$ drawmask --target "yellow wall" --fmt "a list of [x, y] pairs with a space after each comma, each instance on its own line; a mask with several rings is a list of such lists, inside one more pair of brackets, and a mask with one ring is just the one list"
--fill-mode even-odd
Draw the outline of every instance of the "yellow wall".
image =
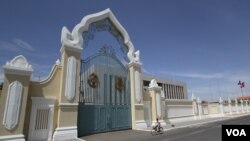
[[3, 125], [4, 124], [0, 124], [0, 136], [3, 135], [8, 136], [6, 135], [23, 134], [24, 124], [25, 119], [27, 116], [25, 115], [27, 99], [28, 95], [28, 90], [30, 77], [29, 76], [25, 76], [9, 74], [5, 74], [4, 80], [4, 84], [1, 97], [0, 100], [0, 114], [1, 112], [0, 120], [2, 123], [3, 119], [4, 113], [8, 91], [9, 84], [17, 80], [22, 84], [23, 88], [21, 105], [20, 109], [20, 113], [18, 122], [17, 127], [10, 131], [6, 129]]
[[209, 114], [219, 114], [220, 112], [219, 108], [219, 104], [215, 104], [217, 103], [213, 104], [209, 104], [208, 107]]
[[57, 126], [62, 127], [67, 127], [76, 126], [77, 124], [77, 116], [78, 106], [72, 106], [70, 107], [66, 106], [62, 106], [59, 108], [60, 116], [60, 121], [63, 121], [58, 123], [60, 124]]
[[56, 99], [56, 103], [55, 107], [54, 111], [53, 128], [53, 133], [57, 125], [58, 108], [56, 105], [58, 105], [58, 101], [57, 100], [59, 96], [60, 92], [61, 70], [62, 70], [60, 66], [55, 66], [54, 71], [53, 69], [51, 73], [52, 75], [48, 77], [49, 78], [44, 81], [40, 82], [31, 82], [30, 85], [29, 89], [29, 93], [27, 101], [26, 118], [24, 128], [24, 132], [26, 139], [27, 139], [29, 131], [29, 127], [31, 114], [32, 102], [31, 97], [35, 97], [54, 98]]
[[135, 107], [135, 111], [136, 115], [135, 116], [135, 120], [144, 120], [144, 109], [143, 105], [138, 105], [136, 106]]

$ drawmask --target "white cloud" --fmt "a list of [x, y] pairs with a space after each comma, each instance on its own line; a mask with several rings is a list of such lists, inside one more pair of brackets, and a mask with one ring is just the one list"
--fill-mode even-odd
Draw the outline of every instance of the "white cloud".
[[31, 45], [24, 41], [20, 39], [13, 39], [12, 42], [8, 42], [0, 40], [0, 50], [10, 51], [13, 52], [17, 52], [22, 50], [27, 51], [33, 51], [35, 50]]
[[13, 39], [13, 42], [20, 47], [26, 50], [30, 51], [34, 51], [34, 49], [31, 45], [24, 41], [19, 39]]
[[224, 77], [224, 73], [214, 73], [210, 74], [194, 73], [182, 73], [170, 72], [160, 71], [160, 73], [165, 74], [171, 75], [174, 76], [186, 77], [191, 78], [206, 79], [215, 79], [222, 78]]

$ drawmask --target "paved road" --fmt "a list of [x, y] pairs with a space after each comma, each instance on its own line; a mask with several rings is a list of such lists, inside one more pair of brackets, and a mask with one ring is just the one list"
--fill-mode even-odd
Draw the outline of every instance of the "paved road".
[[246, 115], [248, 116], [244, 116], [235, 118], [228, 119], [221, 121], [199, 125], [193, 126], [188, 127], [179, 129], [175, 129], [168, 131], [161, 135], [151, 136], [150, 132], [142, 131], [134, 131], [130, 130], [124, 131], [112, 132], [100, 134], [89, 136], [83, 137], [84, 140], [89, 141], [153, 141], [205, 141], [221, 141], [221, 126], [222, 124], [227, 125], [243, 125], [247, 124], [250, 125], [250, 115]]

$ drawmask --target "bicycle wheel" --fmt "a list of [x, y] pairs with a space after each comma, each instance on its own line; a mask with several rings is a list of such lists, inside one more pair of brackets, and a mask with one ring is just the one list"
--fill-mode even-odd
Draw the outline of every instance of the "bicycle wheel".
[[151, 135], [156, 135], [156, 132], [153, 128], [151, 131]]
[[164, 131], [163, 127], [161, 127], [160, 126], [159, 131], [161, 134], [165, 132]]

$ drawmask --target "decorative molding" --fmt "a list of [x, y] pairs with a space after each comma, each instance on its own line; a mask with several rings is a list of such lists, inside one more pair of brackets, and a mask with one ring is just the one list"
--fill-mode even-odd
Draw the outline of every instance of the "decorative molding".
[[32, 104], [42, 104], [45, 105], [43, 104], [48, 105], [54, 105], [56, 100], [56, 98], [54, 97], [31, 97], [32, 101]]
[[136, 106], [141, 107], [139, 106], [143, 107], [145, 105], [141, 103], [139, 104], [134, 104], [134, 106]]
[[60, 59], [57, 59], [55, 63], [55, 65], [59, 66], [60, 65], [61, 65]]
[[129, 68], [132, 67], [136, 67], [134, 68], [140, 69], [142, 65], [141, 63], [135, 62], [131, 62], [127, 64]]
[[72, 101], [73, 100], [75, 96], [76, 80], [76, 69], [77, 71], [76, 66], [77, 68], [76, 60], [74, 56], [72, 56], [68, 58], [67, 65], [66, 83], [65, 93], [65, 97], [66, 97], [68, 101]]
[[[88, 15], [83, 18], [79, 24], [77, 24], [71, 32], [65, 27], [62, 28], [61, 37], [61, 42], [63, 47], [71, 48], [73, 49], [82, 50], [82, 48], [84, 44], [84, 40], [82, 34], [85, 32], [92, 31], [91, 24], [97, 22], [99, 22], [103, 20], [108, 19], [114, 27], [117, 31], [118, 34], [119, 32], [122, 36], [123, 43], [128, 49], [128, 51], [127, 56], [130, 62], [140, 62], [140, 52], [138, 51], [135, 52], [134, 46], [133, 45], [127, 32], [124, 28], [119, 22], [114, 15], [110, 9], [107, 9], [100, 12], [93, 14]], [[93, 38], [92, 36], [94, 35], [90, 34], [85, 38]], [[98, 26], [105, 26], [106, 23], [102, 23], [102, 24]], [[116, 36], [116, 33], [112, 33], [115, 34]], [[110, 28], [106, 29], [107, 30]], [[84, 39], [87, 40], [89, 39]]]
[[18, 81], [14, 81], [9, 85], [7, 97], [5, 109], [4, 115], [3, 124], [4, 125], [6, 129], [11, 130], [15, 128], [18, 123], [20, 110], [21, 105], [22, 93], [23, 88], [22, 84]]
[[56, 129], [53, 136], [53, 140], [56, 141], [67, 140], [71, 140], [77, 138], [77, 127], [75, 126], [71, 127], [60, 127], [56, 128]]
[[25, 141], [24, 137], [26, 137], [22, 134], [17, 134], [19, 135], [12, 135], [4, 136], [0, 136], [0, 140], [3, 141]]
[[161, 110], [162, 106], [161, 101], [161, 97], [160, 93], [156, 93], [156, 107], [157, 117], [161, 117], [162, 115], [162, 110], [161, 112], [162, 108]]
[[62, 107], [68, 108], [77, 107], [78, 105], [78, 103], [60, 103], [59, 106]]
[[149, 88], [155, 87], [158, 87], [158, 85], [155, 79], [153, 79], [150, 81]]
[[141, 84], [141, 80], [139, 71], [137, 70], [135, 70], [135, 78], [134, 76], [135, 80], [135, 84], [134, 82], [135, 86], [135, 91], [136, 101], [137, 103], [141, 103], [142, 101], [142, 93], [141, 88], [142, 88]]
[[25, 57], [21, 55], [14, 57], [9, 63], [8, 60], [4, 66], [3, 66], [5, 73], [12, 74], [27, 75], [31, 75], [31, 74], [33, 71], [32, 66], [30, 65]]

